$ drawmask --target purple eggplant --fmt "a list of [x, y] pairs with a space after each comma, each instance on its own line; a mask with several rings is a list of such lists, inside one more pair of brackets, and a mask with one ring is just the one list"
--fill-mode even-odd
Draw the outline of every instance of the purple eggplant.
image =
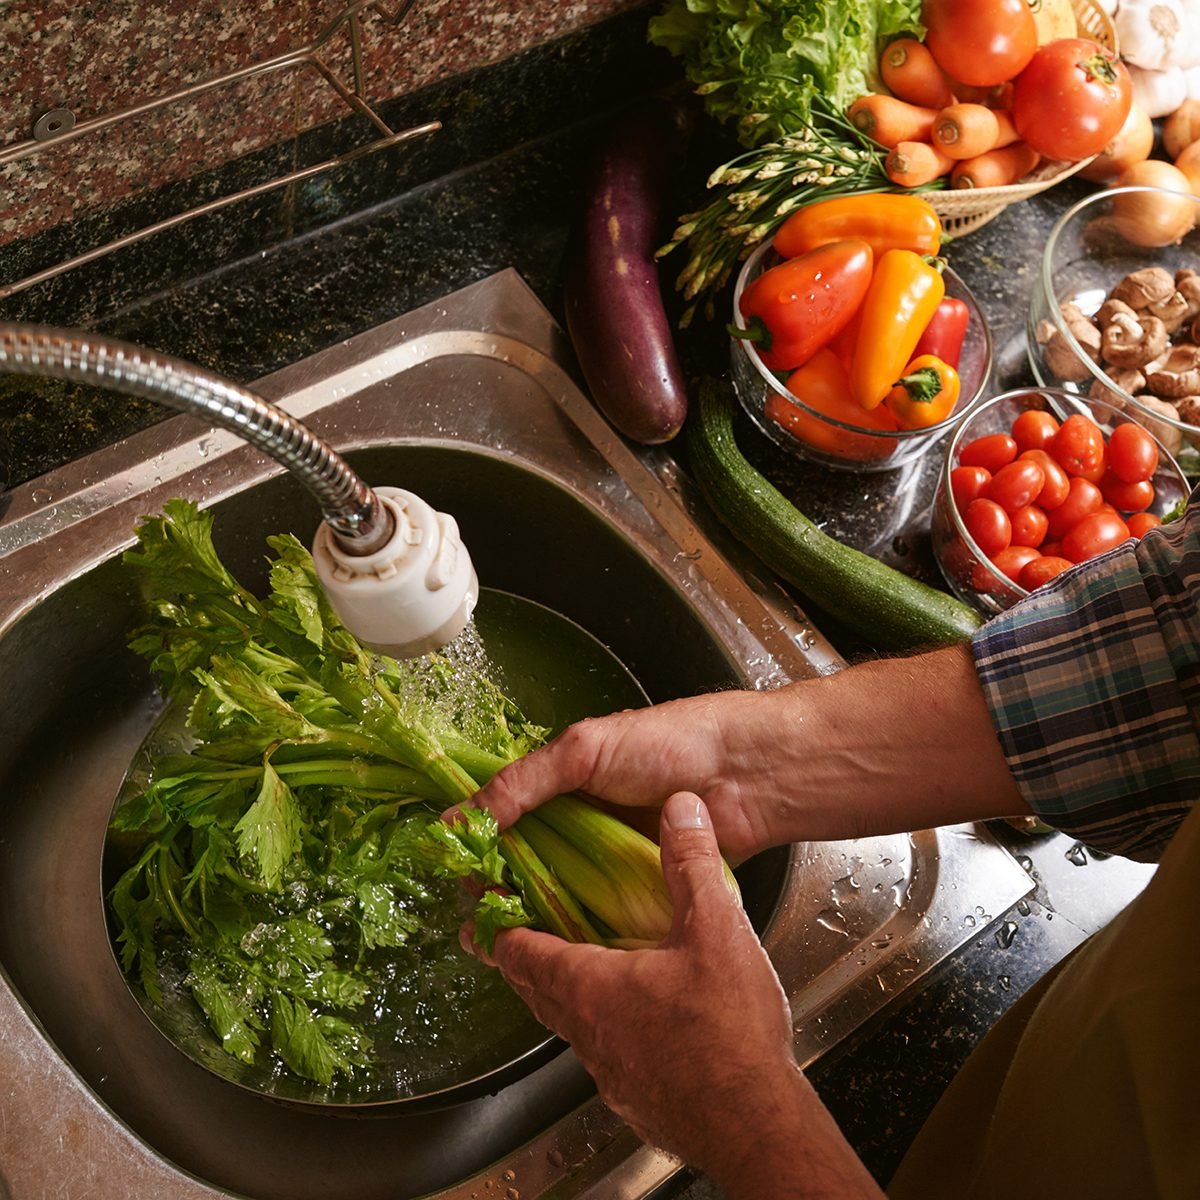
[[664, 203], [681, 166], [685, 125], [678, 105], [653, 98], [622, 114], [601, 142], [595, 176], [568, 249], [564, 291], [567, 326], [582, 372], [596, 405], [624, 436], [642, 444], [658, 444], [673, 438], [683, 425], [687, 409], [687, 396], [654, 256], [663, 241]]

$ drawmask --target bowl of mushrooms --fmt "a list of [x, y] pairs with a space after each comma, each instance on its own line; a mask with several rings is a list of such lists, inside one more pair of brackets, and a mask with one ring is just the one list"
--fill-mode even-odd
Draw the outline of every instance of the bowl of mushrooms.
[[1123, 188], [1097, 192], [1077, 204], [1058, 221], [1047, 242], [1030, 307], [1027, 345], [1032, 370], [1039, 383], [1103, 400], [1145, 425], [1173, 455], [1200, 449], [1200, 221], [1200, 197], [1150, 188]]

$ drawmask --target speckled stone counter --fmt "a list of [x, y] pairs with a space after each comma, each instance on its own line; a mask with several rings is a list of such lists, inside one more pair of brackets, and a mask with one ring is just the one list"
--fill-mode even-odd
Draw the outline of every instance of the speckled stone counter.
[[[644, 46], [643, 17], [633, 14], [405, 101], [410, 114], [438, 113], [447, 121], [444, 133], [387, 161], [375, 158], [183, 229], [1, 304], [0, 317], [92, 327], [177, 354], [246, 382], [504, 268], [515, 266], [556, 316], [561, 314], [560, 267], [571, 215], [583, 194], [586, 164], [599, 119], [622, 99], [675, 80], [672, 63]], [[1146, 881], [1147, 869], [1091, 856], [1057, 834], [1028, 839], [1003, 825], [998, 832], [1033, 874], [1038, 891], [1012, 911], [975, 913], [976, 939], [810, 1070], [815, 1085], [877, 1178], [886, 1181], [925, 1116], [975, 1043], [1022, 991], [1114, 913]], [[836, 534], [921, 575], [931, 571], [919, 502], [897, 525], [897, 492], [928, 487], [934, 458], [912, 477], [843, 475], [801, 466], [746, 429], [746, 453], [806, 511]], [[1026, 382], [1023, 323], [1038, 252], [1054, 220], [1087, 186], [1073, 183], [1011, 209], [949, 250], [952, 263], [977, 294], [995, 339], [995, 388]], [[7, 439], [12, 481], [20, 483], [166, 416], [148, 405], [80, 388], [0, 381], [0, 437]], [[64, 248], [42, 239], [0, 253], [1, 279], [43, 264]], [[724, 141], [710, 130], [696, 143], [694, 169], [679, 185], [694, 203]], [[726, 341], [718, 325], [689, 335], [688, 354], [706, 365], [722, 361]], [[118, 212], [71, 233], [81, 238], [110, 237], [144, 213]], [[680, 1180], [690, 1200], [714, 1195], [707, 1182]], [[205, 178], [190, 188], [211, 191], [230, 180]], [[1031, 1100], [1030, 1121], [1043, 1119]]]

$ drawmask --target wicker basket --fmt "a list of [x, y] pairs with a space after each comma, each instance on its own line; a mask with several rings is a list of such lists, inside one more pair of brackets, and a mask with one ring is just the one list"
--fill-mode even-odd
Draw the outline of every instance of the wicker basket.
[[[1044, 161], [1020, 182], [1009, 186], [973, 189], [957, 189], [931, 193], [925, 196], [941, 218], [945, 232], [951, 237], [964, 235], [984, 225], [1011, 204], [1028, 198], [1050, 188], [1083, 168], [1091, 159], [1072, 163]], [[1092, 0], [1072, 0], [1080, 35], [1090, 38], [1116, 53], [1118, 49], [1116, 30], [1109, 15]]]

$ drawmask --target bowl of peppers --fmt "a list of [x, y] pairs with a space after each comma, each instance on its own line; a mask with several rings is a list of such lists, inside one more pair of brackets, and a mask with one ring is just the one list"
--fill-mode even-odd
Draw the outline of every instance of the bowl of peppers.
[[968, 287], [940, 258], [942, 223], [928, 202], [915, 195], [873, 193], [819, 201], [799, 209], [745, 262], [734, 288], [731, 369], [738, 398], [754, 423], [777, 444], [803, 458], [837, 469], [861, 472], [892, 470], [908, 465], [935, 445], [986, 386], [992, 359], [991, 339], [984, 318]]

